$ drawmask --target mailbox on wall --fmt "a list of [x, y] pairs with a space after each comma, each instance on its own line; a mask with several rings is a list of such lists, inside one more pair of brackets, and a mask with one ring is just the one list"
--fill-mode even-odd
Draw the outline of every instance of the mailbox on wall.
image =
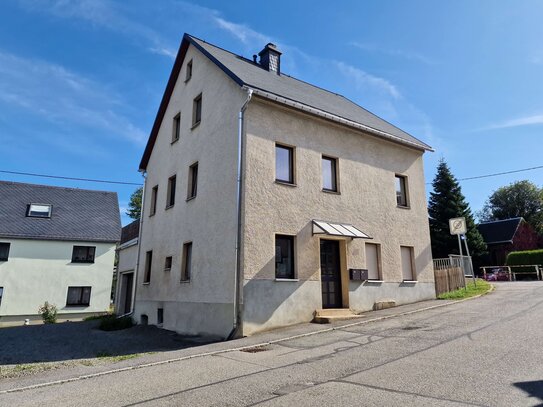
[[368, 270], [366, 269], [349, 269], [349, 272], [350, 280], [355, 281], [364, 281], [368, 280]]

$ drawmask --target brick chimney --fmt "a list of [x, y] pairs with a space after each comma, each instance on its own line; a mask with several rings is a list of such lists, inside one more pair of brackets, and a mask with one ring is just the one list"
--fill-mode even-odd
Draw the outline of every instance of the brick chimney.
[[259, 52], [260, 60], [260, 65], [265, 69], [278, 75], [280, 75], [280, 57], [282, 53], [277, 49], [276, 45], [272, 43], [268, 43], [263, 50]]

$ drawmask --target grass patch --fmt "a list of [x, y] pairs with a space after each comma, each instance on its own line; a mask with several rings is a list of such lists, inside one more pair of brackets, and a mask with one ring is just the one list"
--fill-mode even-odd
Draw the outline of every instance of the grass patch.
[[468, 280], [466, 289], [462, 288], [446, 293], [442, 294], [437, 297], [438, 299], [451, 300], [455, 300], [467, 298], [479, 295], [487, 292], [492, 288], [491, 284], [486, 281], [481, 279], [476, 279], [476, 286], [472, 280]]
[[98, 352], [97, 357], [97, 358], [102, 359], [104, 359], [110, 362], [118, 362], [126, 360], [129, 360], [141, 356], [141, 354], [137, 353], [132, 354], [118, 355], [114, 356], [108, 352]]

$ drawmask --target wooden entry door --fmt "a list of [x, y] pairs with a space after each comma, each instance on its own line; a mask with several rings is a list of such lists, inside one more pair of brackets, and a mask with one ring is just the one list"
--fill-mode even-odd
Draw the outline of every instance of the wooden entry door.
[[321, 240], [320, 245], [321, 267], [322, 299], [322, 304], [323, 308], [342, 308], [341, 282], [339, 247], [339, 241], [329, 240]]

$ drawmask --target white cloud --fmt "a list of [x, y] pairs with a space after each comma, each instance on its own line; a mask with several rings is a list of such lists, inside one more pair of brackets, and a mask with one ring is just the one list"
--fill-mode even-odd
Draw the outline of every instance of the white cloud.
[[106, 28], [112, 31], [119, 32], [132, 38], [133, 40], [145, 43], [148, 50], [156, 54], [167, 56], [171, 58], [172, 53], [175, 54], [175, 50], [171, 49], [159, 33], [151, 28], [146, 24], [142, 24], [128, 17], [132, 7], [126, 3], [113, 2], [109, 0], [18, 0], [26, 9], [36, 12], [48, 13], [59, 18], [70, 19], [77, 19], [89, 22], [94, 25]]
[[272, 41], [270, 37], [264, 34], [258, 32], [242, 24], [237, 24], [226, 20], [220, 17], [215, 15], [213, 18], [218, 27], [228, 32], [235, 37], [245, 45], [259, 44], [260, 47], [262, 47], [267, 43]]
[[353, 41], [348, 44], [359, 49], [366, 51], [377, 52], [391, 56], [398, 57], [405, 59], [419, 62], [428, 65], [435, 65], [438, 63], [436, 61], [424, 55], [415, 52], [402, 50], [398, 49], [389, 49], [378, 46], [374, 44], [364, 43]]
[[533, 125], [543, 124], [543, 114], [539, 114], [537, 115], [526, 116], [522, 117], [513, 119], [509, 119], [499, 123], [489, 125], [479, 130], [484, 130], [501, 129], [519, 127]]
[[356, 87], [360, 90], [369, 88], [373, 88], [391, 96], [396, 100], [401, 98], [401, 94], [395, 86], [385, 79], [370, 74], [358, 68], [352, 66], [340, 61], [334, 61], [336, 66], [342, 74], [353, 81]]
[[0, 102], [11, 108], [16, 107], [22, 109], [29, 115], [37, 115], [51, 122], [68, 127], [75, 126], [79, 128], [83, 126], [126, 139], [138, 144], [143, 143], [147, 135], [140, 129], [133, 125], [130, 120], [117, 111], [123, 106], [122, 98], [104, 85], [76, 74], [59, 65], [40, 60], [23, 58], [0, 51]]

